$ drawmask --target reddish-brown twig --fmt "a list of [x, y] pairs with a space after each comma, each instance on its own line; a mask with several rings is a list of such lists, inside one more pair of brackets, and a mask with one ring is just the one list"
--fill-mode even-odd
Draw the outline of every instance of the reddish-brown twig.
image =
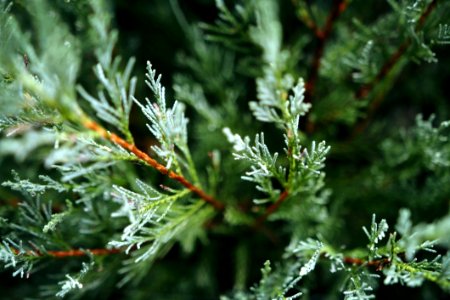
[[207, 194], [202, 190], [191, 183], [183, 176], [172, 171], [168, 169], [163, 165], [159, 163], [154, 159], [144, 152], [139, 149], [133, 144], [126, 141], [117, 135], [106, 130], [95, 122], [89, 119], [85, 119], [82, 124], [87, 128], [92, 130], [96, 132], [101, 136], [122, 147], [135, 155], [139, 159], [155, 169], [162, 174], [168, 176], [168, 177], [177, 181], [194, 193], [198, 195], [201, 199], [210, 204], [216, 209], [220, 211], [224, 210], [224, 204], [219, 201], [212, 196]]
[[124, 251], [121, 249], [115, 249], [117, 248], [111, 249], [100, 248], [98, 249], [93, 249], [83, 250], [73, 249], [65, 251], [48, 251], [47, 254], [51, 256], [59, 258], [70, 257], [84, 256], [90, 253], [95, 256], [114, 254], [121, 253]]
[[343, 261], [345, 264], [360, 265], [365, 265], [371, 267], [375, 267], [377, 271], [381, 271], [386, 265], [390, 264], [391, 260], [387, 258], [378, 260], [366, 261], [358, 258], [348, 257], [344, 257]]
[[[45, 255], [57, 258], [75, 257], [84, 256], [91, 254], [95, 256], [107, 255], [120, 253], [124, 250], [115, 248], [111, 249], [101, 248], [95, 249], [83, 249], [85, 250], [78, 249], [47, 251], [43, 253], [39, 251], [27, 251], [26, 254], [30, 256], [34, 256], [38, 257], [45, 256]], [[21, 254], [19, 250], [12, 248], [12, 250], [16, 255]]]
[[263, 215], [262, 215], [257, 219], [255, 223], [255, 227], [258, 228], [263, 224], [268, 217], [269, 216], [277, 210], [281, 204], [285, 201], [289, 194], [287, 190], [286, 190], [282, 192], [277, 200], [271, 205], [267, 208]]

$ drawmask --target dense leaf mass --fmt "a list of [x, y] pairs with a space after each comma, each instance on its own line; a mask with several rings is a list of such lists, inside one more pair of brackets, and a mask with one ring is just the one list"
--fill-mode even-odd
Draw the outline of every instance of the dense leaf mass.
[[2, 299], [368, 299], [445, 299], [450, 291], [450, 120], [449, 90], [450, 2], [442, 0], [328, 0], [150, 1], [100, 0], [32, 1], [0, 0], [0, 286]]

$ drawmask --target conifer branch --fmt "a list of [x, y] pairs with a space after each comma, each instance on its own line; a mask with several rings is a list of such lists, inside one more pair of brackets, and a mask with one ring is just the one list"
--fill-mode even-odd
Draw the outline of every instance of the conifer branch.
[[309, 78], [307, 81], [305, 86], [306, 90], [306, 102], [311, 102], [311, 98], [313, 94], [319, 72], [320, 67], [326, 43], [331, 33], [333, 26], [339, 15], [343, 13], [347, 7], [349, 1], [345, 0], [333, 0], [333, 6], [328, 16], [325, 24], [322, 30], [318, 29], [314, 30], [315, 34], [318, 38], [318, 42], [313, 58], [312, 66], [310, 71]]
[[[375, 86], [385, 78], [400, 60], [407, 50], [411, 43], [411, 39], [407, 39], [407, 40], [403, 42], [384, 64], [374, 79], [369, 83], [360, 87], [360, 88], [355, 94], [355, 98], [359, 100], [365, 99], [375, 87]], [[351, 136], [354, 137], [358, 135], [365, 130], [376, 111], [380, 106], [384, 99], [384, 97], [382, 96], [377, 98], [369, 104], [368, 112], [368, 116], [364, 120], [357, 124], [353, 131]], [[426, 10], [422, 14], [419, 19], [415, 29], [420, 30], [423, 26], [427, 18], [435, 8], [437, 4], [437, 0], [433, 0], [428, 6]]]
[[[404, 41], [384, 64], [372, 82], [362, 86], [355, 94], [356, 99], [362, 99], [366, 98], [369, 94], [379, 82], [383, 80], [400, 60], [403, 55], [411, 44], [411, 40], [409, 39]], [[435, 8], [437, 4], [437, 0], [433, 0], [428, 6], [426, 10], [422, 14], [419, 19], [415, 29], [420, 30], [423, 26], [427, 18]]]
[[[140, 294], [161, 294], [168, 299], [187, 294], [200, 298], [247, 299], [298, 299], [302, 294], [345, 299], [370, 299], [396, 291], [389, 285], [403, 285], [436, 295], [450, 292], [450, 214], [434, 214], [448, 204], [450, 169], [450, 120], [435, 126], [435, 120], [416, 117], [416, 125], [399, 128], [388, 125], [415, 112], [445, 114], [449, 107], [432, 76], [443, 75], [427, 69], [418, 82], [397, 85], [410, 61], [446, 61], [429, 40], [437, 33], [435, 44], [443, 45], [449, 42], [445, 11], [450, 10], [450, 0], [387, 1], [390, 7], [376, 6], [368, 21], [357, 20], [365, 5], [351, 6], [351, 0], [312, 1], [292, 0], [291, 11], [278, 0], [217, 1], [217, 22], [198, 26], [185, 16], [174, 0], [171, 6], [190, 42], [178, 57], [179, 72], [167, 74], [173, 78], [175, 96], [168, 102], [161, 76], [148, 61], [145, 82], [151, 95], [139, 101], [135, 94], [141, 88], [133, 74], [134, 57], [123, 62], [117, 52], [124, 40], [112, 26], [116, 7], [104, 0], [91, 0], [88, 5], [55, 4], [48, 0], [31, 1], [17, 11], [8, 0], [0, 0], [0, 162], [5, 170], [15, 168], [0, 186], [0, 265], [14, 276], [26, 279], [35, 274], [32, 288], [23, 289], [28, 281], [0, 284], [5, 298], [64, 298], [89, 299], [111, 294], [116, 285], [126, 299]], [[362, 138], [341, 145], [347, 133], [367, 131], [388, 103], [395, 113], [383, 119], [386, 129], [367, 144]], [[139, 146], [129, 128], [133, 104], [142, 112], [153, 140], [147, 146]], [[404, 111], [403, 103], [389, 103], [388, 92], [393, 86], [402, 98], [414, 97], [414, 106]], [[169, 182], [169, 186], [148, 184], [140, 169], [133, 168], [132, 162]], [[182, 263], [189, 256], [195, 259], [186, 265], [185, 281], [174, 279], [174, 262]], [[146, 25], [159, 24], [159, 34], [172, 29], [151, 11]], [[296, 67], [305, 55], [309, 60], [304, 81]], [[324, 169], [331, 143], [336, 148], [330, 171]], [[255, 266], [265, 259], [260, 281], [255, 283]], [[222, 269], [234, 278], [224, 281], [213, 274]], [[197, 172], [200, 168], [208, 172], [207, 185], [202, 184]], [[246, 195], [232, 205], [223, 195]], [[416, 88], [422, 89], [430, 98], [419, 103]], [[324, 283], [342, 288], [318, 293]], [[362, 220], [371, 214], [373, 219], [357, 233]], [[98, 83], [87, 83], [91, 66]], [[189, 127], [196, 133], [194, 146], [189, 141]], [[397, 222], [388, 224], [394, 217], [392, 207], [399, 208]], [[213, 252], [227, 244], [219, 260]], [[337, 200], [350, 214], [330, 204]], [[194, 161], [195, 156], [203, 156], [211, 149], [210, 157]], [[190, 118], [189, 105], [200, 115]], [[157, 33], [148, 45], [159, 45]], [[293, 18], [297, 18], [298, 28], [291, 28]], [[142, 26], [137, 37], [146, 32], [148, 26]], [[303, 120], [314, 103], [314, 112]], [[220, 128], [230, 144], [226, 147]], [[315, 127], [316, 139], [308, 134]], [[435, 64], [436, 72], [446, 71]], [[82, 112], [90, 104], [89, 114]]]
[[[382, 67], [379, 72], [376, 76], [373, 81], [366, 85], [364, 85], [356, 92], [355, 97], [358, 99], [365, 99], [368, 95], [378, 83], [384, 79], [399, 61], [410, 45], [412, 40], [408, 39], [399, 46], [398, 48], [385, 63]], [[433, 0], [422, 14], [419, 19], [415, 29], [416, 31], [422, 28], [427, 18], [435, 8], [437, 4], [437, 0]], [[378, 104], [375, 106], [379, 106]]]
[[[407, 39], [402, 43], [383, 65], [380, 70], [372, 81], [362, 86], [355, 92], [354, 97], [358, 100], [363, 100], [369, 95], [379, 82], [380, 82], [385, 78], [401, 59], [411, 44], [411, 40]], [[384, 95], [376, 98], [369, 106], [367, 112], [367, 117], [356, 125], [351, 135], [351, 139], [355, 137], [365, 130], [373, 116], [384, 100]], [[421, 15], [416, 26], [415, 30], [420, 30], [423, 26], [428, 16], [430, 15], [437, 5], [437, 0], [433, 0]], [[318, 69], [315, 71], [314, 67], [311, 72], [310, 80], [306, 84], [306, 100], [310, 102], [312, 93], [318, 73]], [[312, 133], [314, 130], [314, 123], [307, 121], [306, 128], [307, 132]], [[319, 57], [319, 61], [314, 60], [313, 67], [317, 65], [320, 69], [320, 58], [323, 53], [319, 56], [316, 50], [315, 58]], [[345, 10], [346, 1], [344, 1], [343, 5]], [[317, 48], [319, 50], [323, 52], [323, 49]]]
[[162, 174], [166, 175], [170, 178], [179, 182], [180, 183], [192, 192], [198, 195], [202, 199], [206, 202], [210, 204], [216, 209], [220, 211], [224, 210], [224, 204], [217, 200], [213, 196], [209, 195], [199, 188], [195, 186], [191, 183], [183, 176], [172, 171], [168, 169], [163, 165], [159, 163], [154, 159], [144, 152], [136, 147], [134, 144], [131, 144], [123, 139], [117, 135], [106, 130], [95, 122], [89, 119], [84, 119], [83, 124], [85, 127], [98, 133], [103, 137], [131, 152], [132, 153], [141, 160]]

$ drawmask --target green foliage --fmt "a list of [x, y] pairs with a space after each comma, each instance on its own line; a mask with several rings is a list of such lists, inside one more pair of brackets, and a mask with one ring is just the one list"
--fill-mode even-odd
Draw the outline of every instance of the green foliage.
[[[431, 0], [381, 1], [283, 1], [269, 0], [215, 1], [215, 6], [199, 0], [199, 7], [217, 11], [216, 21], [189, 24], [197, 15], [185, 2], [155, 0], [131, 16], [146, 19], [135, 31], [129, 30], [127, 15], [137, 4], [102, 1], [0, 1], [0, 166], [5, 172], [0, 173], [0, 266], [5, 269], [0, 285], [4, 297], [14, 299], [36, 298], [101, 299], [298, 299], [362, 299], [385, 298], [393, 285], [412, 298], [444, 298], [450, 291], [450, 173], [449, 104], [443, 78], [448, 78], [448, 59], [436, 39], [437, 26], [449, 20], [450, 2]], [[157, 59], [159, 48], [172, 34], [185, 37], [169, 47], [173, 53], [160, 50], [160, 56], [177, 66], [175, 71]], [[160, 40], [151, 29], [155, 25], [165, 38]], [[151, 48], [145, 45], [143, 36], [150, 36]], [[135, 57], [123, 61], [119, 53], [127, 57], [131, 51]], [[18, 279], [9, 284], [9, 274]]]
[[57, 293], [56, 294], [57, 297], [61, 297], [62, 298], [73, 289], [81, 289], [83, 288], [83, 284], [79, 281], [83, 279], [83, 278], [86, 273], [88, 273], [92, 264], [90, 265], [83, 263], [83, 266], [81, 271], [74, 277], [68, 274], [66, 274], [66, 275], [67, 280], [61, 281], [57, 284], [61, 285], [61, 290]]
[[181, 173], [180, 162], [175, 153], [175, 146], [188, 158], [191, 172], [193, 167], [187, 143], [187, 125], [188, 121], [184, 115], [184, 104], [175, 102], [172, 108], [166, 108], [165, 89], [161, 84], [161, 75], [156, 76], [156, 72], [152, 67], [151, 63], [147, 61], [147, 69], [148, 73], [146, 75], [147, 79], [146, 83], [154, 95], [156, 102], [152, 104], [148, 98], [145, 107], [137, 102], [143, 113], [151, 123], [147, 126], [152, 134], [159, 142], [161, 146], [153, 146], [152, 149], [157, 155], [167, 163], [166, 167], [170, 168], [173, 162], [178, 172]]

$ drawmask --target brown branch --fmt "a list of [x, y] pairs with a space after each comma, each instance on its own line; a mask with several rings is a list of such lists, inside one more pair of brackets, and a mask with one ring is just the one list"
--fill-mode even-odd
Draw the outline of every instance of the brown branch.
[[254, 225], [254, 227], [258, 228], [262, 227], [261, 226], [269, 216], [277, 210], [281, 204], [285, 201], [289, 194], [287, 190], [285, 190], [285, 191], [281, 193], [278, 199], [271, 205], [267, 208], [263, 215], [260, 216], [256, 221]]
[[348, 257], [344, 257], [343, 262], [346, 264], [359, 265], [363, 265], [371, 267], [375, 267], [377, 271], [381, 271], [384, 267], [385, 266], [391, 263], [390, 259], [387, 258], [378, 260], [366, 261], [358, 258]]
[[[111, 249], [101, 248], [95, 249], [87, 249], [83, 250], [79, 249], [73, 249], [62, 251], [64, 250], [52, 251], [47, 251], [43, 253], [39, 251], [27, 251], [26, 254], [30, 256], [34, 256], [39, 257], [47, 255], [53, 257], [60, 258], [85, 256], [91, 254], [95, 256], [98, 256], [114, 254], [123, 253], [123, 249], [119, 249], [115, 248]], [[20, 251], [14, 248], [10, 249], [17, 255], [20, 254]]]
[[87, 118], [83, 121], [83, 125], [87, 128], [96, 132], [102, 136], [103, 138], [107, 139], [132, 153], [141, 160], [162, 174], [167, 176], [172, 179], [177, 181], [194, 193], [198, 195], [202, 199], [206, 202], [210, 204], [216, 209], [220, 211], [224, 210], [224, 204], [219, 201], [212, 196], [207, 194], [202, 190], [191, 183], [183, 176], [172, 171], [168, 169], [163, 165], [159, 163], [154, 159], [144, 152], [139, 149], [133, 144], [126, 141], [117, 135], [106, 130], [98, 124]]
[[48, 251], [47, 254], [51, 256], [59, 258], [72, 257], [84, 256], [90, 253], [95, 256], [107, 255], [112, 254], [122, 253], [124, 251], [121, 249], [116, 249], [118, 248], [110, 249], [101, 248], [99, 249], [91, 249], [85, 250], [73, 249], [65, 251]]
[[322, 30], [315, 29], [315, 33], [318, 39], [318, 43], [313, 57], [312, 67], [310, 72], [309, 77], [305, 85], [306, 91], [306, 101], [311, 103], [311, 98], [313, 94], [317, 79], [324, 51], [325, 46], [328, 39], [332, 30], [334, 24], [340, 14], [344, 12], [348, 4], [347, 0], [333, 0], [333, 6], [327, 18], [327, 20]]
[[429, 5], [422, 15], [420, 17], [417, 25], [416, 26], [416, 30], [417, 30], [423, 27], [424, 23], [425, 23], [426, 19], [436, 7], [437, 5], [438, 0], [433, 0]]

